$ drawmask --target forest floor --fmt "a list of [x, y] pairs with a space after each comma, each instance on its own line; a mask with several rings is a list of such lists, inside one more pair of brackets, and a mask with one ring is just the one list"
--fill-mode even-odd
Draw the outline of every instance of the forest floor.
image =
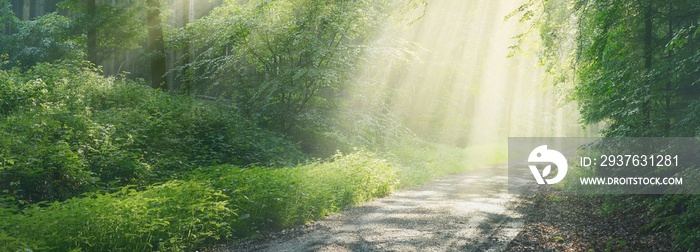
[[671, 236], [662, 233], [640, 234], [635, 230], [651, 220], [649, 216], [644, 217], [642, 209], [613, 209], [607, 214], [601, 213], [604, 197], [561, 196], [544, 194], [533, 196], [518, 196], [507, 193], [507, 168], [502, 165], [479, 168], [428, 183], [421, 186], [393, 193], [389, 196], [329, 216], [323, 220], [280, 232], [208, 248], [208, 252], [235, 251], [671, 251]]
[[[624, 205], [639, 205], [631, 203], [642, 197], [638, 195], [626, 196], [599, 196], [565, 195], [547, 194], [548, 193], [521, 197], [520, 212], [524, 214], [524, 225], [520, 233], [511, 242], [505, 251], [670, 251], [674, 251], [671, 234], [663, 232], [654, 232], [642, 233], [638, 231], [652, 221], [653, 217], [646, 213], [646, 209], [640, 208], [625, 208]], [[619, 205], [609, 203], [616, 200]]]

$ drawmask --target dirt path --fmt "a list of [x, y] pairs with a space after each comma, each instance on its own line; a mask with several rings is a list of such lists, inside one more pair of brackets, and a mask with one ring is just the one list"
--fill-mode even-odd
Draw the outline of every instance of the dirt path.
[[324, 220], [268, 237], [249, 240], [216, 248], [213, 251], [455, 251], [503, 251], [523, 226], [522, 217], [515, 209], [519, 202], [513, 195], [507, 194], [507, 172], [504, 166], [492, 166], [476, 169], [466, 173], [435, 181], [419, 187], [402, 191], [328, 217]]

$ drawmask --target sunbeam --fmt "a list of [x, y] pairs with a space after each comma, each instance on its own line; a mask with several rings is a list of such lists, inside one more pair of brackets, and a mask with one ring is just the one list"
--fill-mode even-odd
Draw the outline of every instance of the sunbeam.
[[566, 102], [548, 83], [547, 76], [535, 57], [526, 52], [517, 53], [512, 57], [507, 57], [512, 50], [508, 48], [516, 43], [514, 37], [526, 31], [527, 27], [516, 20], [504, 21], [504, 17], [519, 6], [518, 2], [506, 1], [430, 1], [423, 17], [409, 27], [398, 31], [386, 27], [377, 46], [385, 48], [390, 46], [401, 47], [391, 58], [381, 54], [379, 58], [367, 63], [359, 76], [364, 85], [357, 85], [356, 89], [374, 88], [390, 94], [374, 98], [383, 100], [363, 104], [375, 107], [382, 103], [416, 134], [429, 140], [459, 146], [494, 144], [504, 144], [508, 136], [579, 136], [592, 133], [579, 127], [575, 104]]

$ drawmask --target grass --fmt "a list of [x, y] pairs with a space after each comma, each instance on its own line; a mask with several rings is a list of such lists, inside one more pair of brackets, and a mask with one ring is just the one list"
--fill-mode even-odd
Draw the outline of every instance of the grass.
[[390, 161], [399, 167], [398, 178], [400, 182], [399, 188], [407, 188], [416, 186], [450, 174], [464, 172], [474, 167], [506, 161], [505, 150], [497, 145], [487, 146], [477, 146], [464, 149], [431, 143], [415, 139], [405, 140], [394, 148], [387, 152]]

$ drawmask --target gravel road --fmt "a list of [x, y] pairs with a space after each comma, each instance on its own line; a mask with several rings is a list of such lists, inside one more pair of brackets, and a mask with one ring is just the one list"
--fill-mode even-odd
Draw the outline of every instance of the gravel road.
[[428, 183], [422, 186], [393, 193], [389, 196], [351, 208], [322, 220], [266, 237], [248, 240], [213, 248], [212, 251], [503, 251], [523, 226], [522, 215], [517, 211], [520, 201], [516, 197], [507, 193], [507, 171], [505, 166], [488, 166]]

